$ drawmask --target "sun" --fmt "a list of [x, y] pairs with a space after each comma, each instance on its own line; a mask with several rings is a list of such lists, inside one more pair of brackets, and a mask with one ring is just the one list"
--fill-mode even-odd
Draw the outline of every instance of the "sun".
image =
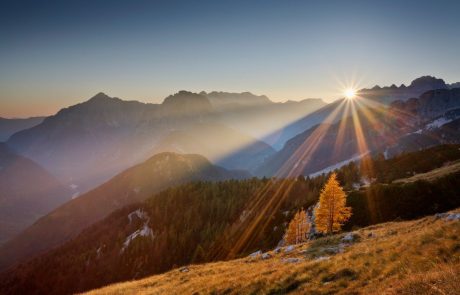
[[345, 98], [346, 97], [348, 99], [354, 99], [356, 96], [356, 90], [352, 88], [349, 88], [344, 91]]

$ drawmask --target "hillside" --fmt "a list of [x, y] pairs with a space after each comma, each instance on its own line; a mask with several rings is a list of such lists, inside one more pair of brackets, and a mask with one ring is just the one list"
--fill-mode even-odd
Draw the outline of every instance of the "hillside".
[[31, 160], [16, 154], [12, 151], [4, 144], [0, 143], [0, 245], [4, 243], [53, 209], [70, 199], [71, 195], [70, 189], [63, 186], [58, 180], [42, 167]]
[[293, 247], [285, 247], [231, 261], [189, 266], [176, 269], [161, 275], [154, 276], [141, 280], [117, 284], [86, 293], [93, 295], [120, 294], [282, 294], [333, 294], [457, 294], [460, 278], [460, 209], [450, 213], [440, 214], [413, 221], [385, 223], [360, 229], [353, 232], [322, 238]]
[[172, 186], [196, 180], [204, 180], [213, 181], [229, 179], [239, 179], [248, 177], [248, 173], [231, 171], [213, 165], [204, 157], [197, 155], [182, 155], [171, 153], [163, 153], [153, 156], [148, 160], [121, 173], [97, 188], [64, 204], [41, 218], [15, 238], [11, 240], [0, 248], [0, 269], [4, 269], [15, 263], [61, 244], [67, 240], [76, 236], [81, 230], [123, 206], [142, 201], [157, 192]]
[[[14, 268], [0, 276], [0, 293], [11, 294], [27, 294], [34, 290], [33, 294], [65, 294], [85, 291], [112, 283], [140, 278], [170, 270], [177, 266], [214, 261], [244, 256], [259, 249], [265, 251], [275, 248], [283, 237], [286, 225], [298, 208], [309, 208], [317, 202], [320, 190], [328, 176], [321, 175], [314, 178], [276, 179], [252, 179], [217, 182], [190, 182], [151, 195], [146, 201], [123, 207], [83, 231], [79, 235], [57, 248]], [[422, 173], [441, 167], [447, 162], [460, 159], [459, 146], [444, 146], [400, 156], [394, 159], [368, 159], [381, 172], [375, 176], [370, 176], [353, 162], [337, 170], [338, 178], [348, 191], [348, 205], [353, 208], [353, 216], [346, 225], [346, 230], [400, 219], [407, 220], [460, 207], [460, 200], [456, 194], [460, 172], [448, 174], [431, 182], [419, 181], [408, 183], [391, 183], [392, 181], [415, 171]], [[364, 177], [375, 179], [369, 186], [358, 187]], [[399, 169], [395, 171], [391, 168], [398, 162]]]
[[158, 142], [151, 154], [167, 151], [182, 153], [199, 154], [205, 155], [211, 162], [229, 169], [241, 169], [253, 172], [264, 160], [275, 152], [273, 148], [264, 142], [254, 140], [254, 138], [241, 133], [220, 123], [214, 123], [212, 124], [197, 124], [185, 130], [181, 130], [173, 131]]
[[41, 123], [45, 118], [43, 117], [20, 118], [9, 119], [0, 117], [0, 142], [6, 141], [13, 134], [19, 131], [33, 127]]

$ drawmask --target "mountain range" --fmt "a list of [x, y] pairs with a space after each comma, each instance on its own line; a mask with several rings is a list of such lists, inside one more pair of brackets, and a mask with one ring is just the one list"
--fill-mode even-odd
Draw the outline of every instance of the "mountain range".
[[[259, 190], [271, 185], [270, 193], [260, 202], [270, 202], [285, 181], [252, 178], [243, 180], [232, 180], [217, 182], [202, 181], [180, 185], [152, 195], [140, 202], [125, 206], [84, 230], [77, 236], [61, 246], [17, 267], [0, 277], [0, 292], [7, 294], [33, 293], [38, 294], [64, 294], [81, 292], [115, 282], [137, 279], [184, 265], [226, 259], [241, 232], [251, 226], [251, 221], [259, 212], [248, 212], [248, 205]], [[449, 164], [460, 160], [460, 145], [448, 145], [403, 155], [387, 160], [376, 160], [374, 164], [379, 167], [377, 179], [371, 186], [352, 189], [348, 193], [349, 203], [356, 211], [347, 228], [366, 226], [397, 219], [410, 219], [458, 207], [460, 200], [452, 191], [457, 185], [456, 180], [460, 173], [459, 167], [446, 174], [439, 174], [426, 182], [406, 184], [400, 180], [414, 171], [420, 175], [441, 169], [447, 170]], [[323, 175], [314, 178], [290, 179], [290, 188], [284, 192], [280, 207], [266, 217], [267, 225], [259, 224], [254, 234], [256, 238], [247, 240], [247, 247], [239, 252], [237, 257], [243, 257], [258, 249], [267, 250], [274, 249], [282, 238], [285, 226], [300, 205], [306, 208], [315, 204], [319, 192], [326, 179]], [[343, 184], [350, 187], [364, 175], [349, 165], [336, 170]], [[112, 203], [106, 197], [105, 203]], [[170, 157], [175, 155], [167, 154], [163, 156]]]
[[[74, 239], [91, 247], [84, 250], [92, 258], [106, 247], [111, 250], [110, 257], [118, 257], [124, 243], [138, 245], [138, 237], [151, 237], [159, 235], [151, 225], [153, 215], [159, 221], [175, 214], [160, 211], [165, 207], [154, 205], [146, 217], [145, 200], [155, 204], [156, 193], [165, 198], [178, 194], [180, 201], [193, 206], [195, 200], [185, 199], [184, 190], [178, 193], [175, 189], [179, 184], [186, 188], [192, 182], [197, 193], [203, 187], [196, 183], [204, 182], [209, 199], [201, 200], [228, 217], [215, 227], [210, 225], [204, 235], [220, 234], [217, 240], [201, 240], [211, 249], [216, 249], [214, 243], [229, 243], [229, 237], [223, 228], [247, 219], [243, 208], [249, 204], [247, 199], [233, 202], [236, 194], [248, 197], [257, 193], [272, 177], [294, 179], [300, 176], [315, 176], [315, 181], [297, 184], [317, 194], [324, 181], [323, 174], [345, 165], [353, 165], [361, 159], [380, 154], [385, 160], [401, 154], [444, 144], [460, 144], [460, 89], [437, 78], [425, 76], [414, 80], [409, 86], [375, 87], [358, 91], [358, 98], [354, 100], [340, 99], [328, 105], [319, 99], [274, 103], [267, 97], [249, 93], [205, 92], [195, 93], [184, 91], [166, 97], [161, 104], [150, 104], [113, 98], [101, 93], [84, 102], [61, 110], [56, 114], [11, 135], [5, 144], [0, 145], [0, 199], [2, 203], [2, 238], [4, 243], [0, 248], [0, 269], [6, 269], [37, 256], [33, 265], [42, 265], [40, 261], [51, 251], [67, 251]], [[161, 247], [161, 266], [153, 271], [165, 271], [176, 263], [166, 252], [176, 229], [173, 221], [165, 242], [154, 247]], [[111, 222], [122, 224], [123, 230], [105, 235], [98, 230], [96, 234], [106, 237], [102, 241], [84, 231], [99, 222], [105, 230]], [[141, 242], [130, 255], [134, 255], [136, 266], [124, 261], [129, 267], [120, 279], [134, 278], [144, 262], [136, 253], [143, 247]], [[231, 180], [241, 180], [239, 190], [232, 191], [232, 183], [207, 191], [210, 182]], [[201, 229], [208, 224], [200, 208], [192, 207], [189, 220], [199, 219]], [[231, 201], [225, 204], [225, 210], [214, 203], [214, 192], [219, 195], [226, 190]], [[277, 237], [282, 233], [282, 210], [277, 210], [276, 216], [266, 217], [276, 219]], [[106, 281], [99, 272], [97, 284], [87, 281], [85, 287], [116, 281], [115, 276]], [[69, 256], [82, 263], [83, 253], [78, 249]], [[188, 232], [184, 237], [173, 236], [174, 241], [183, 243], [192, 238]], [[301, 197], [299, 188], [293, 195], [289, 208]], [[190, 256], [201, 257], [198, 243]], [[353, 188], [360, 180], [347, 181], [348, 188]], [[136, 233], [129, 241], [125, 239], [129, 232]], [[120, 215], [128, 219], [129, 223], [119, 221]], [[254, 175], [268, 179], [250, 179]], [[115, 238], [118, 244], [108, 246]], [[75, 285], [74, 291], [85, 289]], [[91, 244], [94, 239], [99, 245]]]

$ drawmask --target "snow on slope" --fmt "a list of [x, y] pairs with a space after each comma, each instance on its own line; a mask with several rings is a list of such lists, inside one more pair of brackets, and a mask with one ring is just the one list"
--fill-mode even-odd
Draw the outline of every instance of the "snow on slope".
[[144, 221], [144, 222], [143, 226], [139, 229], [135, 231], [126, 238], [123, 244], [123, 246], [120, 252], [121, 253], [128, 247], [132, 241], [138, 237], [150, 237], [151, 239], [155, 239], [154, 238], [153, 230], [149, 227], [148, 223], [149, 225], [150, 218], [147, 213], [140, 209], [138, 209], [128, 214], [128, 218], [130, 223], [132, 222], [134, 216], [136, 216], [140, 219]]
[[356, 155], [351, 158], [348, 159], [335, 164], [327, 167], [319, 171], [309, 174], [309, 177], [314, 177], [322, 174], [326, 174], [339, 168], [345, 165], [358, 160], [367, 155], [368, 153], [369, 155], [369, 150], [368, 152]]

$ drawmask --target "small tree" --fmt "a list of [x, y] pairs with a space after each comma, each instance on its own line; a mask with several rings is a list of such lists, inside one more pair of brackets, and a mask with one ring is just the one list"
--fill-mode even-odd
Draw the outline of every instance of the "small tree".
[[342, 226], [351, 216], [351, 208], [346, 206], [346, 195], [336, 178], [336, 174], [333, 172], [320, 194], [319, 205], [315, 210], [315, 225], [318, 232], [329, 234], [340, 231]]
[[310, 229], [311, 224], [307, 214], [306, 214], [305, 210], [298, 211], [290, 222], [286, 231], [285, 238], [285, 242], [288, 244], [296, 244], [304, 242], [308, 240], [308, 236]]

